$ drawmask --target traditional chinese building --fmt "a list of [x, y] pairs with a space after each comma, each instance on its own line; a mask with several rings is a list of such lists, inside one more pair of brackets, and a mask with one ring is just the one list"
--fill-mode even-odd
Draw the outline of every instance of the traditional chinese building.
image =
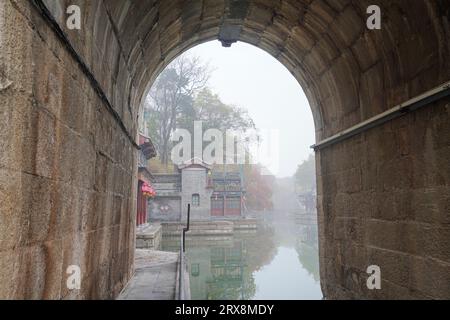
[[242, 206], [244, 192], [241, 173], [237, 172], [221, 172], [215, 171], [211, 165], [197, 158], [194, 158], [178, 166], [178, 172], [174, 174], [158, 174], [154, 175], [154, 187], [156, 192], [156, 196], [150, 200], [150, 217], [152, 221], [179, 221], [185, 217], [187, 205], [191, 203], [191, 220], [210, 220], [216, 218], [240, 218], [243, 214], [243, 204]]
[[138, 165], [137, 205], [136, 225], [139, 226], [146, 224], [148, 221], [148, 199], [156, 195], [154, 188], [152, 186], [152, 179], [153, 177], [147, 167], [148, 160], [156, 156], [155, 148], [153, 144], [150, 139], [142, 134], [140, 134], [139, 139], [139, 145], [141, 149], [139, 154]]
[[212, 174], [213, 186], [213, 193], [211, 197], [211, 215], [219, 217], [222, 216], [241, 216], [243, 207], [243, 191], [241, 174], [237, 172], [217, 172]]

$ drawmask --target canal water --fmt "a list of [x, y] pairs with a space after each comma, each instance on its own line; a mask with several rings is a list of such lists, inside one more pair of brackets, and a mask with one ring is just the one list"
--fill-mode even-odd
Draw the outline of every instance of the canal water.
[[[236, 232], [233, 236], [226, 236], [210, 237], [206, 236], [188, 237], [186, 250], [190, 280], [191, 296], [193, 300], [304, 300], [323, 299], [320, 287], [317, 236], [317, 226], [297, 224], [288, 219], [282, 220], [275, 216], [260, 223], [257, 230]], [[162, 250], [171, 251], [179, 251], [179, 238], [163, 237]]]

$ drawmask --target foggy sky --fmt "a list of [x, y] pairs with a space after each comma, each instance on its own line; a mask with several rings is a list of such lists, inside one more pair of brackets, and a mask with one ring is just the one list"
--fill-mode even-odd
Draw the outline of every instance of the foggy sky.
[[201, 57], [203, 61], [209, 62], [213, 70], [211, 79], [209, 83], [214, 92], [218, 94], [224, 103], [236, 105], [247, 109], [258, 129], [274, 129], [279, 130], [280, 137], [279, 148], [279, 170], [276, 174], [279, 178], [293, 175], [298, 165], [312, 153], [310, 146], [314, 144], [314, 125], [308, 101], [301, 87], [293, 76], [281, 63], [264, 51], [251, 45], [240, 42], [233, 44], [231, 48], [222, 48], [220, 41], [212, 41], [193, 48], [186, 53]]

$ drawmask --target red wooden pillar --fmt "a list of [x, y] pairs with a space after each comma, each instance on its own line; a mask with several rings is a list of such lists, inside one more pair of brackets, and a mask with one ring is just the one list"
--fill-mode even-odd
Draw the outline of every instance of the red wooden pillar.
[[142, 224], [145, 224], [147, 221], [147, 199], [146, 197], [142, 197]]
[[136, 225], [139, 226], [144, 224], [147, 223], [147, 212], [148, 202], [146, 197], [144, 194], [143, 188], [145, 184], [145, 182], [141, 180], [138, 180], [137, 201], [137, 202]]
[[142, 224], [141, 221], [142, 220], [141, 216], [142, 210], [141, 208], [142, 204], [142, 200], [143, 196], [142, 189], [143, 182], [139, 180], [138, 182], [137, 199], [137, 208], [136, 225], [138, 226]]

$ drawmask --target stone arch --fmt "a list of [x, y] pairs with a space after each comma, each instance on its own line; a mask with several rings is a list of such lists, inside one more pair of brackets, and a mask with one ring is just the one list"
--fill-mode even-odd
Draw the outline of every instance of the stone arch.
[[[105, 235], [89, 218], [86, 223], [108, 254], [99, 261], [86, 256], [90, 276], [89, 287], [80, 297], [110, 297], [116, 295], [131, 273], [133, 237], [133, 193], [120, 187], [120, 181], [132, 184], [135, 158], [131, 139], [136, 136], [139, 111], [144, 94], [159, 72], [175, 57], [192, 46], [213, 39], [220, 39], [226, 46], [238, 40], [250, 43], [268, 52], [286, 66], [302, 86], [310, 102], [319, 141], [443, 83], [450, 79], [449, 4], [445, 1], [375, 1], [382, 11], [382, 30], [369, 30], [365, 27], [366, 9], [373, 2], [346, 0], [221, 0], [75, 1], [81, 7], [82, 30], [67, 30], [65, 8], [74, 1], [8, 0], [0, 5], [2, 36], [0, 43], [8, 48], [4, 53], [6, 66], [0, 75], [14, 84], [1, 99], [14, 99], [25, 93], [35, 100], [34, 104], [19, 100], [40, 115], [26, 123], [38, 131], [38, 138], [30, 142], [42, 159], [32, 159], [30, 151], [14, 153], [20, 164], [14, 169], [38, 185], [38, 178], [46, 178], [57, 184], [75, 181], [79, 190], [92, 189], [92, 206], [85, 209], [89, 214], [100, 208], [107, 215], [117, 196], [120, 215], [117, 222], [113, 216]], [[388, 215], [382, 211], [388, 192], [404, 200], [411, 196], [421, 207], [429, 204], [442, 209], [448, 195], [448, 171], [444, 171], [447, 139], [439, 137], [438, 130], [448, 132], [448, 99], [435, 104], [429, 113], [421, 111], [322, 151], [317, 156], [321, 270], [323, 292], [328, 297], [448, 297], [449, 290], [427, 288], [413, 268], [426, 260], [429, 251], [407, 235], [411, 229], [417, 239], [431, 227], [440, 246], [432, 252], [434, 275], [439, 279], [439, 271], [448, 270], [448, 227], [443, 226], [444, 216], [436, 215], [429, 221], [405, 204], [401, 208], [393, 201]], [[384, 284], [391, 290], [387, 293], [368, 292], [364, 285], [365, 264], [378, 261], [389, 272]], [[75, 172], [64, 165], [66, 149], [90, 154], [95, 161], [90, 163], [86, 155], [75, 159], [95, 173], [93, 180], [82, 170]], [[73, 225], [68, 222], [47, 232], [36, 231], [37, 235], [21, 244], [26, 248], [56, 240], [59, 229]], [[398, 258], [412, 278], [407, 285], [389, 262]], [[85, 240], [88, 247], [79, 248], [76, 257], [85, 255], [92, 240], [80, 228], [72, 234]], [[65, 297], [71, 293], [53, 291], [51, 284], [46, 282], [41, 296]], [[377, 237], [376, 229], [395, 228], [396, 236]], [[37, 215], [36, 220], [48, 227], [57, 218], [53, 212], [46, 220]], [[38, 150], [47, 136], [56, 136], [57, 146], [44, 144], [43, 151]], [[84, 127], [88, 112], [96, 123], [95, 129]], [[19, 257], [11, 253], [19, 261], [32, 261], [34, 256], [27, 253]], [[26, 290], [18, 293], [4, 290], [10, 296], [28, 297]], [[61, 155], [58, 159], [48, 156], [45, 147]], [[432, 189], [443, 197], [424, 196]], [[101, 280], [105, 287], [95, 288], [95, 281]], [[21, 142], [11, 141], [12, 149], [21, 146]], [[46, 121], [55, 125], [44, 131]], [[425, 161], [427, 168], [419, 168], [420, 161]], [[74, 111], [82, 103], [84, 112]], [[30, 280], [25, 279], [21, 288], [25, 288]], [[106, 243], [108, 238], [115, 240], [113, 245]], [[103, 278], [108, 265], [109, 278]], [[425, 221], [427, 227], [417, 227]]]

